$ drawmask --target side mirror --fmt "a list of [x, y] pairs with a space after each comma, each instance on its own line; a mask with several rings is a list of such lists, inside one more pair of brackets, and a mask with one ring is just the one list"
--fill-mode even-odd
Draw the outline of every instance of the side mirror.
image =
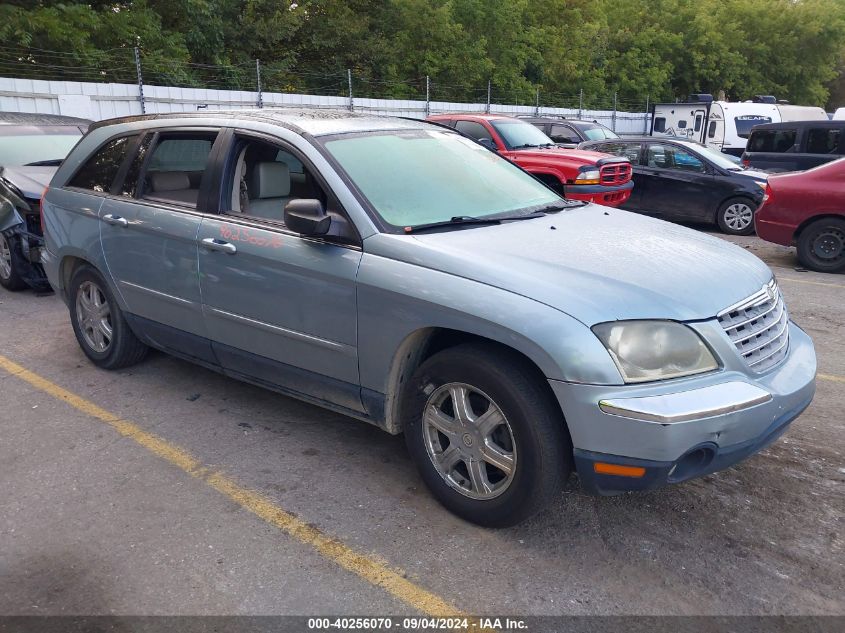
[[284, 208], [284, 223], [291, 230], [304, 236], [321, 236], [327, 233], [331, 224], [331, 218], [326, 212], [321, 202], [316, 199], [301, 199], [295, 199], [287, 202]]
[[486, 148], [493, 151], [499, 151], [495, 143], [492, 139], [488, 138], [480, 138], [477, 142]]

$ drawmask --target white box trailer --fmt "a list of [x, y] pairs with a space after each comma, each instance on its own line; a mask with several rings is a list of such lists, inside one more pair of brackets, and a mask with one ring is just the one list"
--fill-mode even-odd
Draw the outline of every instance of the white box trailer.
[[740, 156], [745, 148], [751, 129], [759, 124], [801, 120], [828, 120], [824, 108], [751, 101], [741, 102], [716, 101], [708, 100], [709, 95], [699, 95], [700, 100], [682, 103], [654, 104], [650, 135], [682, 137], [703, 143], [729, 154]]

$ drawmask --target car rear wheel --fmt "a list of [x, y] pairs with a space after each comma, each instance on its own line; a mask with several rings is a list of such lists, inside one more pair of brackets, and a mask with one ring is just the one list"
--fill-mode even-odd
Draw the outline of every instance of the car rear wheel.
[[723, 203], [718, 209], [716, 217], [719, 228], [725, 233], [731, 235], [748, 235], [754, 232], [754, 213], [756, 209], [756, 205], [748, 199], [740, 198], [732, 198]]
[[403, 405], [406, 445], [424, 481], [436, 498], [452, 512], [469, 521], [489, 527], [503, 527], [516, 524], [540, 511], [560, 490], [571, 469], [571, 444], [560, 411], [539, 374], [523, 359], [507, 350], [475, 344], [464, 344], [435, 354], [419, 367], [408, 386]]
[[103, 279], [96, 270], [88, 266], [82, 266], [73, 276], [69, 287], [71, 323], [78, 342], [83, 351], [94, 364], [105, 369], [116, 369], [132, 365], [143, 359], [149, 349], [134, 334], [129, 327], [121, 310]]
[[802, 265], [814, 271], [831, 273], [845, 271], [845, 220], [837, 218], [823, 218], [813, 222], [801, 232], [797, 245], [798, 258]]
[[21, 290], [29, 286], [20, 274], [20, 257], [18, 240], [18, 236], [0, 233], [0, 284], [8, 290], [13, 291]]

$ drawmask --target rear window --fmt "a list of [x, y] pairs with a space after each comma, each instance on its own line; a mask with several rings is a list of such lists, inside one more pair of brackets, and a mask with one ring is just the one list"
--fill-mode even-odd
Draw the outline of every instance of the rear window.
[[108, 142], [93, 154], [68, 183], [68, 186], [81, 188], [99, 193], [109, 193], [129, 148], [130, 142], [136, 137], [121, 137]]
[[832, 154], [843, 153], [839, 150], [840, 136], [840, 129], [822, 128], [810, 128], [808, 131], [806, 152], [816, 154]]
[[787, 152], [794, 146], [797, 135], [797, 129], [780, 129], [776, 130], [757, 130], [752, 133], [748, 143], [747, 151], [752, 152], [760, 152], [783, 153]]
[[734, 120], [738, 136], [742, 138], [749, 138], [751, 131], [754, 126], [773, 122], [770, 117], [758, 115], [743, 115], [741, 116], [737, 116]]

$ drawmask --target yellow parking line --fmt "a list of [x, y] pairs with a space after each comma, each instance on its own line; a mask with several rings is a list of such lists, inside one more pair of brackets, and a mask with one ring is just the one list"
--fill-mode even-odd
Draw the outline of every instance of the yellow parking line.
[[823, 282], [812, 281], [808, 280], [803, 280], [792, 278], [778, 276], [777, 279], [779, 281], [784, 281], [814, 285], [832, 287], [838, 288], [845, 289], [845, 284], [839, 284]]
[[80, 411], [109, 425], [121, 434], [192, 476], [198, 478], [235, 503], [286, 533], [298, 541], [313, 548], [322, 556], [373, 585], [381, 588], [389, 594], [413, 608], [431, 616], [464, 616], [457, 609], [441, 598], [404, 578], [401, 573], [329, 536], [280, 507], [261, 494], [243, 487], [222, 473], [213, 471], [183, 449], [84, 399], [0, 355], [0, 368], [59, 400], [63, 401]]
[[816, 375], [820, 379], [829, 381], [845, 383], [845, 377], [827, 374], [819, 373]]

